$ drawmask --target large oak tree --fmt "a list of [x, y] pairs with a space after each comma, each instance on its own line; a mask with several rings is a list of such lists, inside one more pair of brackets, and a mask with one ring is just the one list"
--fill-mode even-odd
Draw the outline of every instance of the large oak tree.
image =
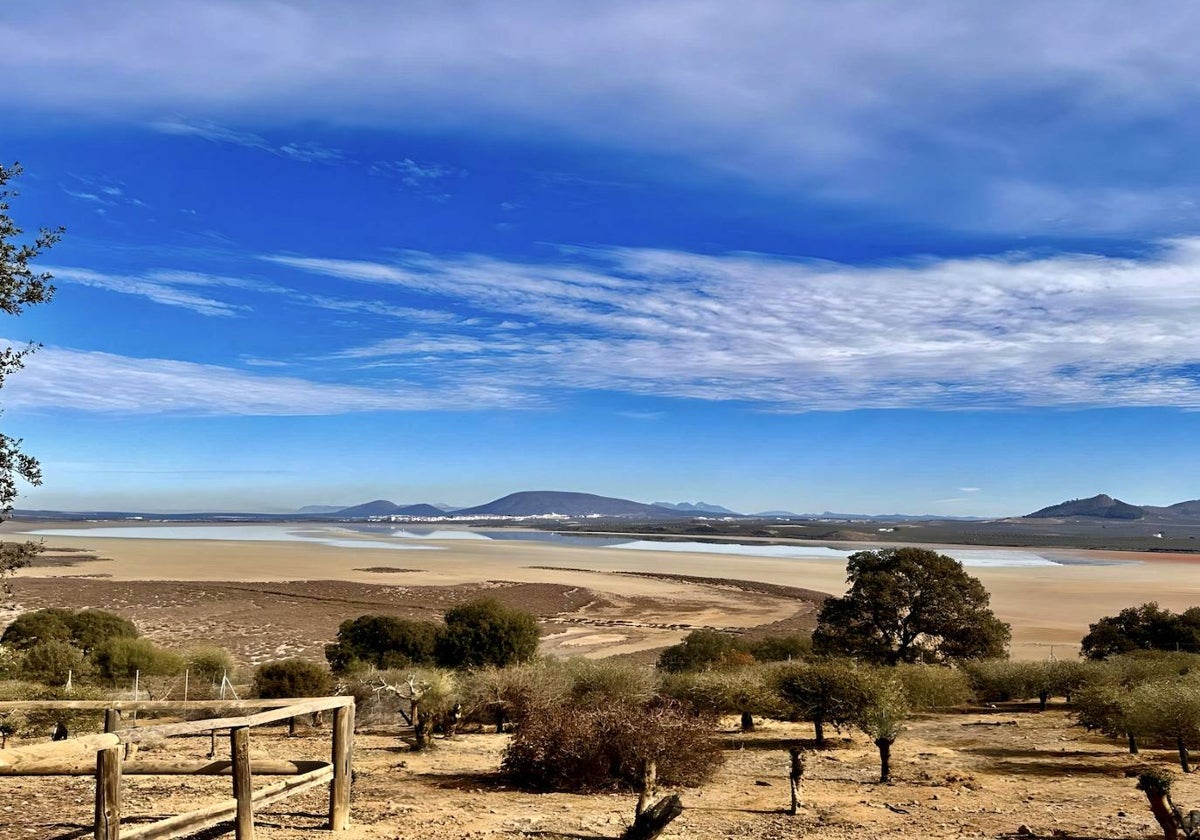
[[849, 557], [847, 569], [850, 589], [845, 596], [826, 601], [820, 613], [818, 627], [812, 639], [817, 653], [847, 655], [866, 661], [890, 665], [905, 662], [943, 662], [1004, 656], [1010, 636], [1010, 626], [998, 620], [989, 608], [989, 595], [980, 582], [966, 573], [959, 561], [927, 549], [907, 547], [858, 552]]

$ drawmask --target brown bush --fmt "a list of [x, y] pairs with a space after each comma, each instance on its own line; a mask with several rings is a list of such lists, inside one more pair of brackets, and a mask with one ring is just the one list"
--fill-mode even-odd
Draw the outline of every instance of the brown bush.
[[716, 721], [710, 716], [696, 716], [691, 709], [673, 700], [657, 700], [645, 705], [602, 702], [583, 706], [557, 705], [527, 719], [516, 732], [504, 756], [503, 769], [516, 783], [531, 789], [580, 792], [619, 789], [638, 790], [643, 762], [653, 760], [657, 766], [657, 777], [661, 784], [692, 786], [707, 780], [723, 760], [721, 749], [711, 733]]

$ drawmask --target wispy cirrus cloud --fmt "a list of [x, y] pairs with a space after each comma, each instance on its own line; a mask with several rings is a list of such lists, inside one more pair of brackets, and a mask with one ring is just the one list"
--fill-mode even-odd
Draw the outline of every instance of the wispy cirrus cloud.
[[256, 133], [240, 130], [208, 120], [188, 119], [176, 116], [151, 123], [152, 129], [167, 134], [196, 137], [215, 143], [223, 143], [262, 151], [301, 162], [336, 163], [344, 159], [342, 151], [310, 141], [275, 143]]
[[1200, 268], [1200, 240], [1179, 240], [1140, 260], [1076, 254], [1044, 258], [1023, 255], [918, 261], [863, 267], [744, 254], [708, 255], [649, 249], [568, 249], [549, 263], [521, 263], [474, 255], [444, 258], [409, 253], [389, 263], [275, 255], [267, 261], [324, 276], [400, 287], [446, 307], [449, 300], [488, 316], [484, 324], [518, 315], [531, 326], [519, 332], [490, 329], [419, 331], [336, 352], [342, 359], [441, 360], [445, 370], [485, 370], [515, 388], [605, 390], [706, 400], [738, 401], [782, 411], [912, 408], [930, 409], [1200, 405], [1200, 289], [1193, 280]]
[[253, 288], [251, 284], [238, 279], [180, 271], [150, 271], [143, 275], [118, 275], [78, 268], [48, 266], [48, 270], [56, 280], [105, 290], [122, 294], [144, 297], [159, 304], [187, 309], [205, 316], [230, 317], [245, 313], [249, 307], [232, 303], [196, 293], [190, 289], [222, 287]]
[[379, 411], [467, 411], [491, 408], [526, 408], [539, 406], [538, 398], [477, 376], [439, 384], [390, 380], [367, 386], [328, 382], [292, 376], [270, 376], [223, 366], [166, 359], [141, 358], [47, 346], [30, 356], [21, 375], [5, 383], [6, 407], [25, 409], [63, 409], [105, 414], [147, 414], [273, 416], [310, 416]]

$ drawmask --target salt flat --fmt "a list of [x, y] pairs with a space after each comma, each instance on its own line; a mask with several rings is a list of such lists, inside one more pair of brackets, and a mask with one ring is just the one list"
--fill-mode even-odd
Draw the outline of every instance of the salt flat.
[[[23, 570], [17, 580], [58, 581], [78, 589], [99, 574], [109, 583], [143, 581], [211, 583], [246, 583], [335, 581], [375, 586], [432, 587], [485, 587], [499, 582], [557, 585], [588, 590], [609, 603], [578, 614], [553, 616], [563, 625], [560, 641], [569, 649], [595, 656], [670, 644], [695, 626], [749, 628], [796, 618], [797, 601], [697, 582], [626, 576], [625, 571], [760, 582], [840, 594], [845, 590], [844, 564], [833, 554], [872, 547], [861, 542], [760, 547], [788, 549], [786, 557], [731, 553], [729, 547], [639, 544], [637, 549], [564, 545], [535, 540], [463, 538], [472, 532], [410, 532], [392, 537], [313, 525], [279, 526], [188, 525], [185, 538], [153, 539], [154, 524], [136, 525], [116, 537], [111, 522], [88, 527], [79, 523], [9, 523], [2, 530], [11, 537], [34, 531], [54, 531], [42, 538], [48, 547], [91, 552], [105, 561], [68, 567], [48, 566]], [[1017, 565], [998, 565], [1013, 549], [938, 547], [954, 555], [973, 553], [993, 562], [973, 564], [970, 571], [988, 587], [996, 614], [1013, 625], [1013, 656], [1044, 659], [1053, 645], [1056, 655], [1072, 655], [1090, 623], [1121, 608], [1153, 600], [1176, 611], [1200, 603], [1200, 566], [1197, 556], [1029, 549], [1015, 551]], [[384, 549], [408, 545], [402, 572], [377, 571]], [[610, 630], [610, 622], [633, 622], [634, 632]], [[580, 648], [579, 638], [589, 636], [590, 647]]]

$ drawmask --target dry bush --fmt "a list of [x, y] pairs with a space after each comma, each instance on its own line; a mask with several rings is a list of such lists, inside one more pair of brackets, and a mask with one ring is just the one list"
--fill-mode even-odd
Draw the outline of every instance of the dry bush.
[[713, 717], [697, 715], [676, 701], [658, 700], [641, 706], [609, 702], [580, 706], [557, 705], [529, 718], [518, 728], [505, 753], [502, 768], [517, 784], [531, 789], [581, 792], [639, 788], [643, 762], [656, 762], [658, 780], [665, 785], [698, 785], [710, 777], [723, 760], [721, 748], [712, 735]]
[[469, 672], [463, 679], [462, 692], [464, 712], [467, 719], [495, 725], [499, 733], [508, 722], [518, 725], [530, 715], [562, 702], [570, 694], [572, 687], [571, 678], [566, 668], [555, 660], [542, 660], [503, 667], [489, 667]]
[[699, 712], [715, 714], [737, 714], [742, 716], [742, 728], [748, 731], [754, 728], [753, 715], [780, 716], [786, 714], [786, 706], [781, 701], [769, 677], [772, 669], [758, 666], [717, 671], [676, 673], [664, 678], [661, 691], [664, 695], [689, 704]]
[[657, 671], [644, 665], [613, 659], [592, 660], [580, 658], [572, 658], [561, 664], [569, 681], [569, 701], [581, 705], [608, 701], [625, 704], [635, 704], [647, 702], [658, 694], [659, 682]]

